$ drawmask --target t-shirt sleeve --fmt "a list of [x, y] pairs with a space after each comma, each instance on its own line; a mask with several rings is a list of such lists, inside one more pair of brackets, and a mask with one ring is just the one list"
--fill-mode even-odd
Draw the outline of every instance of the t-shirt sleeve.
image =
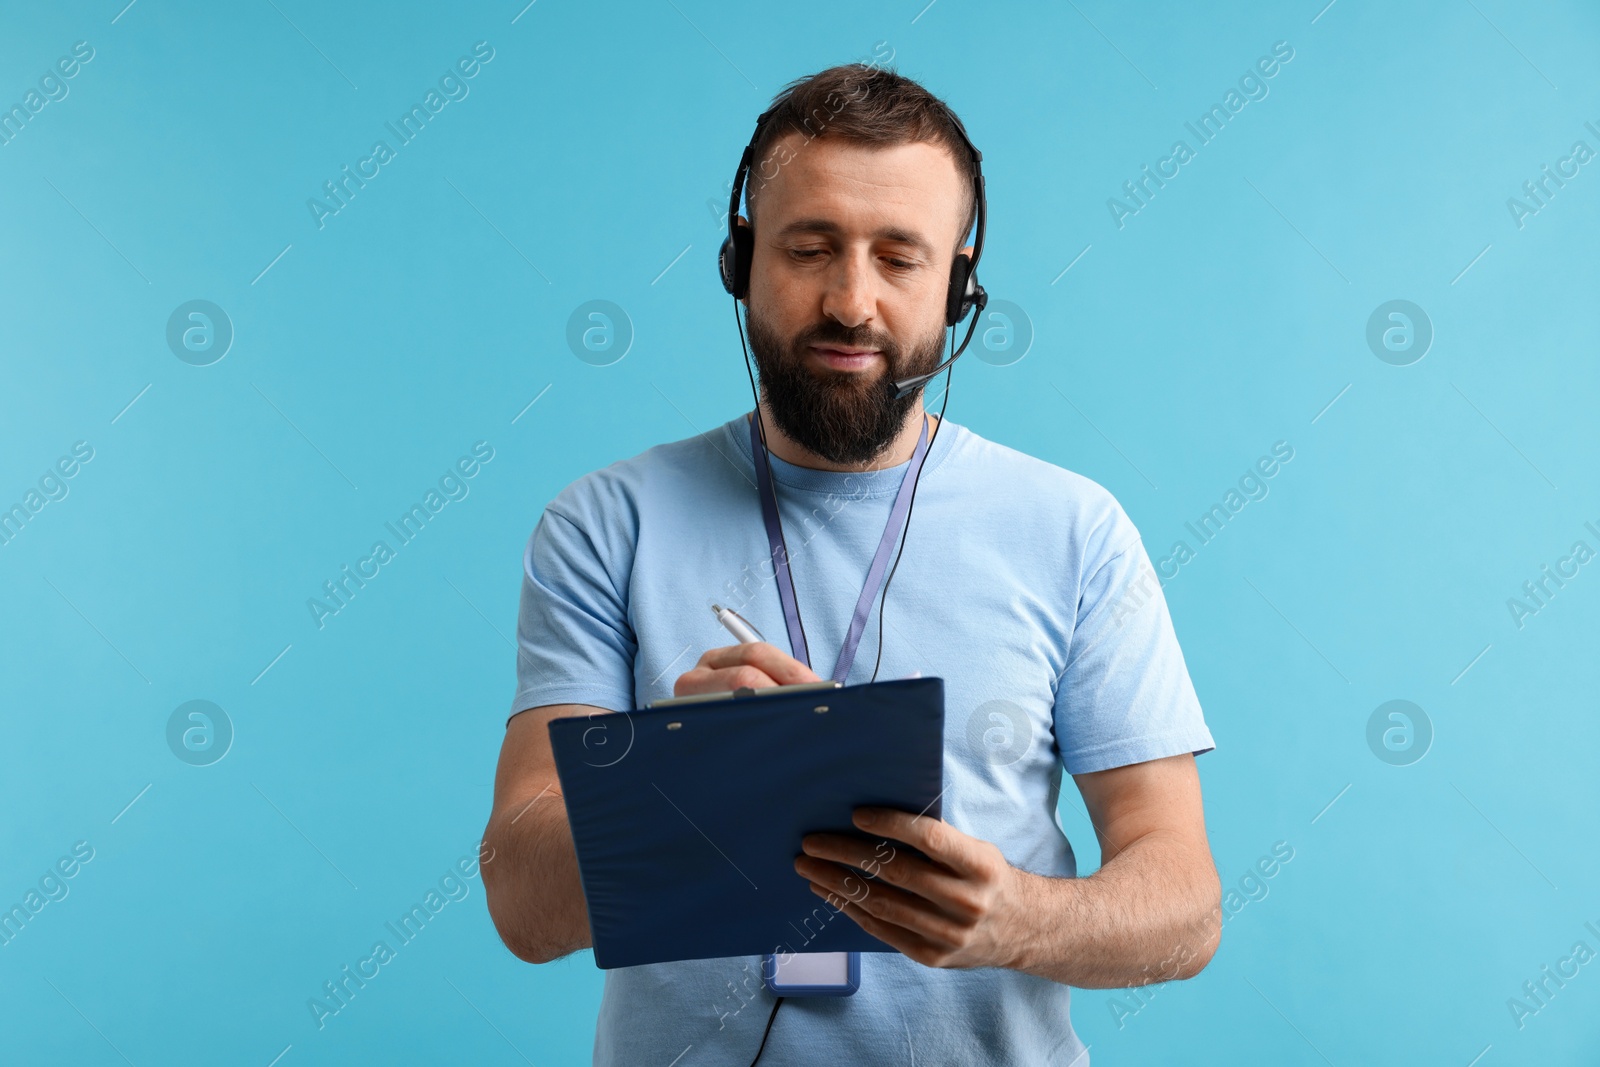
[[517, 632], [517, 691], [509, 714], [549, 704], [579, 703], [621, 712], [633, 709], [634, 695], [633, 665], [638, 644], [628, 618], [625, 593], [614, 580], [596, 543], [576, 522], [548, 507], [538, 522], [525, 550]]
[[[1054, 725], [1065, 768], [1071, 774], [1081, 774], [1186, 753], [1200, 754], [1214, 747], [1175, 634], [1163, 592], [1141, 541], [1136, 538], [1099, 564], [1081, 586], [1077, 620], [1068, 649], [1067, 664], [1055, 694]], [[1131, 521], [1119, 514], [1124, 533], [1132, 528]]]

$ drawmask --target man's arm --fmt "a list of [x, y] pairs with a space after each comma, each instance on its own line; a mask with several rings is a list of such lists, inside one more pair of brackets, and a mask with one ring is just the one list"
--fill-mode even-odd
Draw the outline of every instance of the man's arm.
[[[512, 954], [531, 963], [545, 963], [591, 945], [588, 917], [569, 824], [546, 726], [553, 718], [611, 714], [603, 709], [577, 703], [536, 707], [517, 714], [509, 721], [496, 772], [492, 812], [484, 836], [484, 854], [493, 857], [481, 866], [491, 919]], [[696, 666], [678, 678], [673, 688], [676, 696], [820, 681], [813, 670], [765, 642], [713, 648], [702, 655]]]
[[[1082, 988], [1113, 988], [1193, 977], [1208, 963], [1221, 937], [1220, 885], [1206, 838], [1198, 775], [1190, 754], [1075, 776], [1101, 845], [1103, 866], [1087, 879], [1040, 876], [1009, 866], [997, 847], [929, 817], [882, 809], [857, 809], [878, 816], [869, 826], [857, 817], [856, 826], [881, 838], [876, 845], [840, 835], [808, 834], [795, 867], [816, 892], [876, 936], [925, 965], [947, 967], [1003, 966]], [[888, 840], [914, 845], [933, 861], [897, 854]], [[867, 882], [840, 866], [842, 862], [868, 873]]]
[[608, 713], [603, 709], [576, 704], [538, 706], [515, 715], [508, 724], [496, 772], [492, 812], [484, 834], [485, 854], [492, 856], [481, 868], [490, 915], [504, 943], [513, 954], [530, 963], [545, 963], [591, 945], [588, 917], [566, 812], [546, 725], [555, 718]]
[[1059, 912], [1066, 921], [1040, 923], [1039, 941], [1022, 943], [1022, 969], [1083, 988], [1105, 988], [1147, 984], [1194, 977], [1210, 961], [1219, 943], [1221, 931], [1220, 884], [1206, 834], [1199, 779], [1193, 755], [1183, 755], [1074, 776], [1101, 846], [1101, 868], [1088, 878], [1065, 880], [1026, 875], [1025, 883], [1043, 891], [1036, 915], [1042, 918]]

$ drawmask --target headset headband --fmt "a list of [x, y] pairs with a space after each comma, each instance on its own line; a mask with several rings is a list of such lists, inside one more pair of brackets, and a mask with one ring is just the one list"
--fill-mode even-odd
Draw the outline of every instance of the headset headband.
[[[974, 251], [968, 269], [969, 274], [973, 274], [982, 255], [986, 228], [986, 192], [981, 166], [983, 155], [972, 142], [961, 121], [950, 108], [941, 101], [935, 101], [950, 121], [970, 154], [974, 183], [976, 209]], [[758, 116], [752, 136], [743, 151], [730, 194], [728, 221], [731, 239], [735, 229], [746, 178], [752, 167], [754, 149], [766, 122], [781, 105], [775, 105]]]

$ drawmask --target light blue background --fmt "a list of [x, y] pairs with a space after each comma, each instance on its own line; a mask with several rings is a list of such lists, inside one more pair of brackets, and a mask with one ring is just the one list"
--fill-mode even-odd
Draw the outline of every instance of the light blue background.
[[[1590, 964], [1519, 1031], [1505, 1003], [1600, 922], [1595, 825], [1600, 564], [1590, 564], [1519, 631], [1505, 603], [1600, 521], [1596, 266], [1600, 163], [1590, 163], [1519, 230], [1505, 202], [1600, 124], [1600, 15], [1592, 4], [1472, 2], [1188, 5], [795, 4], [765, 14], [699, 0], [601, 4], [333, 5], [116, 1], [5, 8], [0, 102], [15, 102], [79, 39], [96, 55], [1, 153], [0, 505], [10, 506], [79, 439], [96, 455], [1, 553], [1, 904], [14, 903], [80, 839], [96, 855], [0, 954], [1, 1059], [85, 1063], [587, 1062], [602, 979], [587, 952], [539, 969], [511, 958], [489, 924], [479, 879], [319, 1032], [305, 1004], [477, 844], [510, 691], [520, 551], [546, 500], [588, 470], [726, 421], [751, 402], [727, 300], [713, 276], [726, 186], [755, 116], [788, 79], [892, 47], [895, 67], [951, 101], [984, 153], [990, 212], [982, 281], [1032, 320], [1032, 349], [1009, 367], [969, 356], [958, 364], [948, 414], [981, 434], [1100, 480], [1121, 499], [1156, 559], [1278, 439], [1296, 456], [1165, 590], [1218, 750], [1201, 761], [1214, 854], [1226, 886], [1283, 840], [1296, 855], [1227, 926], [1221, 952], [1198, 980], [1163, 987], [1119, 1027], [1108, 991], [1080, 993], [1073, 1018], [1096, 1063], [1579, 1063], [1600, 1050], [1600, 963]], [[305, 603], [480, 439], [496, 457], [341, 613], [317, 629]], [[480, 40], [496, 57], [320, 231], [305, 203]], [[1279, 40], [1295, 58], [1121, 230], [1105, 202], [1157, 158]], [[206, 768], [180, 763], [165, 742], [168, 715], [191, 698], [219, 703], [236, 729], [227, 757]], [[167, 316], [192, 298], [223, 306], [237, 334], [225, 359], [195, 368], [167, 349]], [[1397, 297], [1423, 306], [1437, 333], [1425, 359], [1396, 368], [1366, 347], [1367, 316]], [[1388, 766], [1366, 744], [1368, 715], [1396, 697], [1420, 704], [1437, 734], [1420, 763]], [[619, 303], [636, 333], [625, 359], [597, 368], [567, 348], [567, 316], [591, 298]], [[1090, 870], [1094, 837], [1071, 790], [1061, 818]]]

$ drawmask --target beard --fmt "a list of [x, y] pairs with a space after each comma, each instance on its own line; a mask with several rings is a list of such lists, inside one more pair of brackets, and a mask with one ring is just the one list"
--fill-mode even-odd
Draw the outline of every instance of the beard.
[[[921, 394], [921, 387], [897, 399], [894, 381], [930, 372], [940, 362], [944, 348], [944, 329], [907, 350], [886, 333], [865, 327], [848, 328], [831, 319], [812, 325], [785, 342], [751, 306], [746, 315], [748, 338], [759, 372], [761, 395], [782, 433], [809, 451], [836, 464], [865, 464], [879, 457], [899, 435]], [[812, 344], [878, 349], [886, 369], [875, 377], [863, 372], [838, 371], [817, 362], [809, 349]]]

